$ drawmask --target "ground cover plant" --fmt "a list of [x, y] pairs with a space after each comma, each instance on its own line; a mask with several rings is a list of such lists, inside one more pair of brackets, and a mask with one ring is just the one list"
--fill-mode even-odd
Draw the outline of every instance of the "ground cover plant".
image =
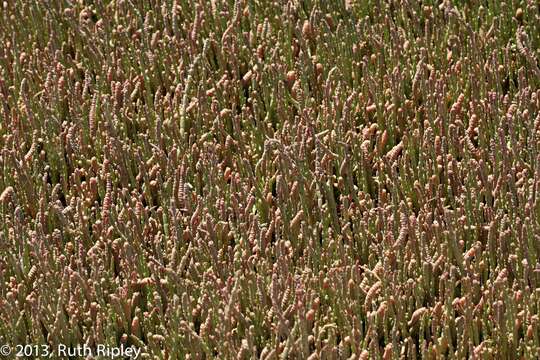
[[20, 344], [137, 346], [148, 359], [412, 359], [417, 358], [536, 359], [540, 353], [540, 5], [536, 0], [436, 1], [390, 0], [385, 1], [137, 0], [95, 1], [3, 1], [0, 16], [0, 344]]

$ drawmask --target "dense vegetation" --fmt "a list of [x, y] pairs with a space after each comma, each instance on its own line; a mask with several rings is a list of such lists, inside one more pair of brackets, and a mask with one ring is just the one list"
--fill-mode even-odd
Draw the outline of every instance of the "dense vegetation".
[[536, 0], [436, 1], [392, 0], [382, 1], [140, 0], [86, 1], [3, 1], [0, 16], [0, 344], [127, 344], [141, 348], [146, 359], [259, 359], [538, 358], [540, 351], [540, 5]]

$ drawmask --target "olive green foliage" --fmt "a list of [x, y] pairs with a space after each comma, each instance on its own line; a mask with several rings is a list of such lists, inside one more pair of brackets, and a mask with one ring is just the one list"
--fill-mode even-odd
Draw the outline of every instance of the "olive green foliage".
[[536, 359], [540, 351], [540, 4], [536, 1], [295, 0], [3, 1], [0, 16], [0, 344], [134, 345], [149, 359], [390, 359], [419, 358]]

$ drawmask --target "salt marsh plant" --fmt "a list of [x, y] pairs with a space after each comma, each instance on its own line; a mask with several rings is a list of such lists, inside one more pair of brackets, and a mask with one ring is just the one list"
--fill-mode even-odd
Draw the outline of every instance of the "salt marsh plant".
[[150, 359], [388, 359], [415, 358], [536, 359], [540, 352], [540, 4], [535, 0], [411, 1], [227, 0], [195, 1], [114, 0], [110, 1], [57, 0], [49, 1], [3, 1], [0, 16], [0, 343], [19, 344], [136, 346]]

